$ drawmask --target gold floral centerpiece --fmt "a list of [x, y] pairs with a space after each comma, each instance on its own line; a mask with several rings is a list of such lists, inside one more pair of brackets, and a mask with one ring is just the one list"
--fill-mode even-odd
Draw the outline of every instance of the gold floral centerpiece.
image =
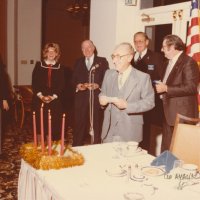
[[48, 117], [48, 124], [49, 122], [48, 131], [48, 143], [45, 147], [44, 135], [43, 124], [43, 105], [42, 103], [41, 110], [41, 140], [40, 145], [37, 144], [36, 125], [35, 112], [33, 112], [33, 125], [34, 143], [31, 143], [23, 144], [20, 149], [20, 154], [23, 159], [33, 167], [37, 169], [47, 170], [52, 169], [58, 169], [76, 166], [82, 165], [84, 162], [84, 158], [80, 152], [74, 150], [71, 146], [67, 145], [64, 144], [65, 114], [63, 114], [62, 122], [61, 139], [60, 141], [56, 141], [52, 142], [51, 137], [51, 115], [49, 110]]
[[61, 148], [60, 141], [58, 142], [53, 142], [51, 155], [49, 155], [48, 147], [47, 149], [46, 147], [43, 153], [42, 150], [41, 146], [37, 146], [37, 147], [32, 143], [23, 144], [20, 149], [20, 154], [23, 159], [33, 167], [37, 169], [47, 170], [52, 169], [58, 169], [76, 166], [82, 165], [84, 162], [84, 158], [81, 153], [78, 152], [73, 149], [69, 146], [65, 146], [63, 155], [60, 155], [59, 151], [57, 150]]

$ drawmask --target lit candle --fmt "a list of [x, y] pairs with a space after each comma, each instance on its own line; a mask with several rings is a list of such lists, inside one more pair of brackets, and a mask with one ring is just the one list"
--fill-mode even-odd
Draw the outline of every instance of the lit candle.
[[51, 117], [50, 110], [48, 110], [48, 154], [51, 155], [52, 154], [51, 139], [52, 139], [51, 136]]
[[33, 127], [34, 141], [34, 146], [37, 147], [37, 140], [36, 127], [36, 119], [35, 112], [33, 112]]
[[41, 126], [41, 145], [42, 153], [44, 153], [44, 128], [43, 113], [43, 108], [44, 104], [42, 103], [40, 111]]
[[61, 138], [61, 144], [60, 155], [63, 156], [64, 152], [64, 137], [65, 123], [65, 114], [63, 114], [62, 121], [62, 125]]

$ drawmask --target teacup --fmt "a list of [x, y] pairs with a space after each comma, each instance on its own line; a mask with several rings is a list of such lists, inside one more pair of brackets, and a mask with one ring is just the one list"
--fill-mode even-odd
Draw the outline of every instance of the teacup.
[[127, 149], [130, 151], [135, 151], [133, 152], [137, 151], [139, 143], [135, 141], [130, 141], [128, 142], [127, 143]]

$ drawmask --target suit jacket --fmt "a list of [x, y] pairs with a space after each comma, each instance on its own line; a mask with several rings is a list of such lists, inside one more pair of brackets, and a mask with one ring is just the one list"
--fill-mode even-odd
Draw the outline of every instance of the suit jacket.
[[[73, 80], [72, 78], [73, 83], [74, 91], [78, 83], [88, 83], [89, 81], [89, 72], [86, 66], [85, 59], [85, 57], [81, 57], [83, 58], [78, 59], [75, 64], [74, 69], [73, 76]], [[98, 65], [99, 67], [95, 70], [94, 75], [94, 83], [97, 83], [101, 89], [101, 87], [102, 83], [105, 72], [108, 68], [108, 61], [103, 57], [94, 56], [94, 60], [92, 65], [90, 69], [92, 68], [92, 66]], [[75, 94], [75, 109], [78, 109], [79, 111], [80, 107], [84, 104], [85, 101], [88, 105], [89, 95], [89, 90], [84, 90], [86, 91], [80, 91]], [[99, 91], [101, 90], [98, 89], [94, 90], [94, 100], [95, 105], [94, 109], [96, 106], [100, 107], [98, 99], [98, 94], [101, 92]]]
[[[156, 52], [150, 51], [152, 50], [147, 49], [147, 51], [140, 61], [136, 62], [135, 62], [133, 58], [132, 63], [134, 67], [135, 68], [141, 71], [149, 74], [151, 78], [152, 84], [153, 86], [155, 80], [161, 80], [161, 76], [162, 68], [164, 57], [160, 54]], [[145, 113], [145, 122], [147, 121], [153, 124], [160, 125], [162, 124], [163, 112], [162, 102], [159, 96], [159, 94], [155, 93], [155, 107], [149, 112]]]
[[[106, 139], [109, 135], [114, 133], [120, 135], [126, 141], [132, 140], [140, 142], [142, 140], [142, 136], [143, 116], [142, 112], [148, 111], [154, 107], [154, 92], [149, 75], [145, 73], [141, 72], [136, 69], [132, 68], [131, 72], [125, 84], [121, 90], [123, 90], [120, 97], [121, 98], [126, 100], [128, 104], [127, 108], [122, 110], [118, 109], [112, 104], [108, 104], [105, 110], [104, 114], [104, 118], [102, 130], [102, 140]], [[102, 88], [100, 95], [105, 95], [109, 97], [114, 97], [113, 91], [115, 91], [118, 86], [117, 82], [118, 78], [118, 74], [116, 70], [111, 69], [106, 72], [103, 83]]]
[[[174, 126], [176, 115], [178, 113], [190, 117], [194, 117], [194, 118], [198, 117], [198, 111], [197, 90], [198, 84], [200, 80], [199, 71], [197, 63], [190, 57], [182, 53], [179, 57], [167, 79], [166, 83], [168, 87], [168, 92], [163, 94], [163, 105], [165, 117], [167, 122], [170, 126]], [[164, 76], [168, 63], [167, 61], [164, 65], [164, 70], [162, 74], [162, 81], [164, 77]]]
[[133, 58], [132, 63], [132, 65], [137, 69], [141, 71], [149, 74], [151, 78], [152, 81], [156, 80], [160, 80], [160, 76], [162, 71], [161, 67], [163, 62], [163, 56], [161, 56], [161, 54], [154, 52], [148, 49], [147, 48], [147, 53], [143, 56], [141, 60], [137, 62], [135, 62]]

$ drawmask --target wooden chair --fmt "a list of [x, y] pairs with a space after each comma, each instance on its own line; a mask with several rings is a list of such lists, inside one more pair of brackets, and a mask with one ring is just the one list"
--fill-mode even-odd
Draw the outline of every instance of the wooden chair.
[[14, 86], [16, 92], [17, 98], [17, 103], [15, 103], [20, 105], [16, 105], [15, 113], [16, 119], [19, 123], [20, 128], [22, 128], [24, 123], [25, 115], [26, 112], [31, 112], [32, 97], [33, 95], [32, 87], [29, 85], [16, 85], [18, 86]]
[[182, 160], [186, 163], [192, 163], [197, 165], [200, 170], [200, 119], [195, 118], [191, 118], [178, 114], [177, 115], [174, 129], [171, 143], [170, 150], [175, 156]]

